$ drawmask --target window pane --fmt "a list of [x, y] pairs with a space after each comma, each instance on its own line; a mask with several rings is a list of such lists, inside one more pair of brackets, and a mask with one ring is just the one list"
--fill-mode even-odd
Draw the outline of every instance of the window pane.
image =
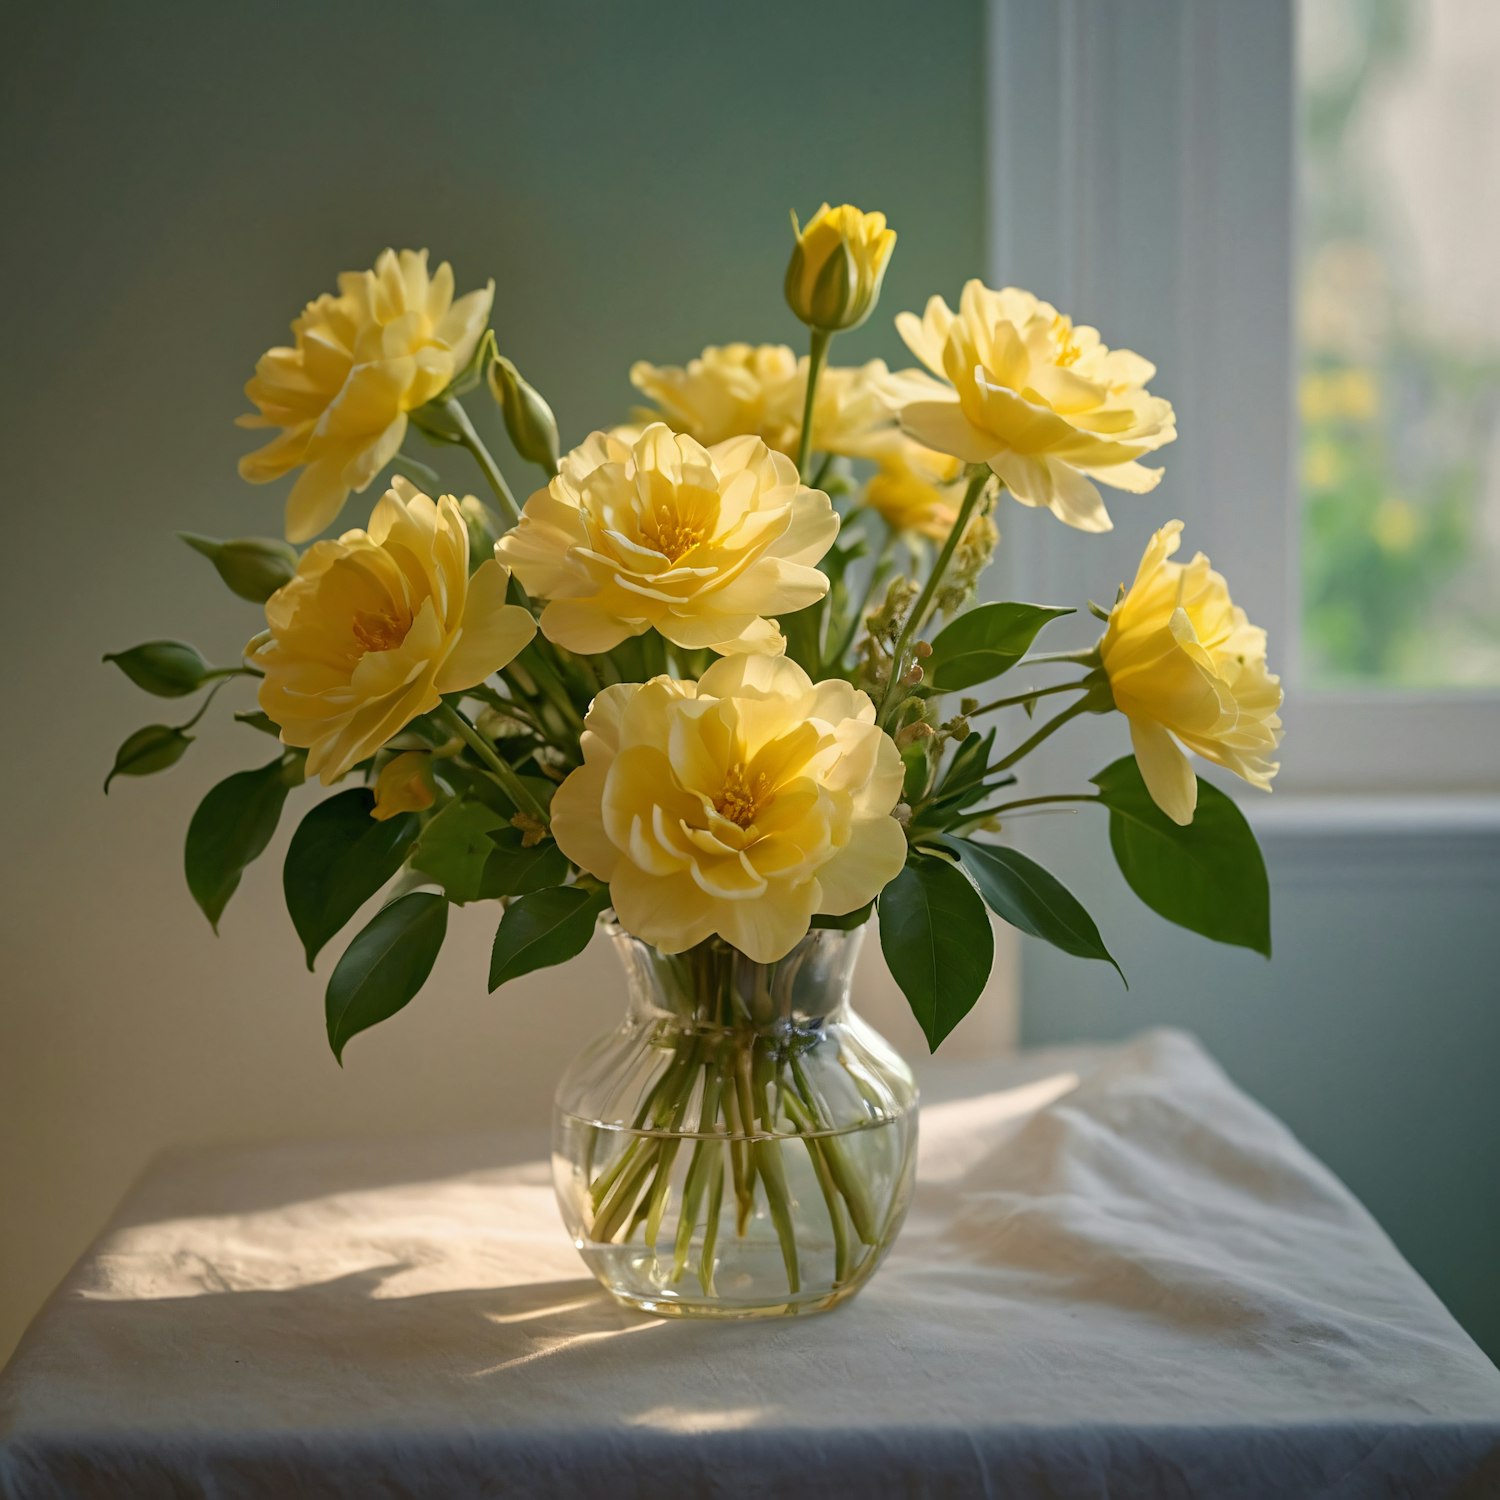
[[1299, 0], [1300, 182], [1300, 370], [1304, 674], [1318, 685], [1500, 686], [1500, 4], [1495, 0]]

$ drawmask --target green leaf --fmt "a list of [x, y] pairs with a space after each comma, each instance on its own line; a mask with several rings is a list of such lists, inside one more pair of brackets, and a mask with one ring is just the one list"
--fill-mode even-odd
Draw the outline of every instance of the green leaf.
[[928, 750], [928, 740], [918, 740], [907, 746], [900, 753], [904, 768], [901, 799], [909, 804], [919, 801], [926, 789], [931, 771], [931, 762]]
[[826, 606], [826, 597], [796, 611], [777, 617], [785, 640], [785, 653], [788, 659], [814, 674], [820, 669], [822, 625]]
[[492, 992], [503, 984], [532, 971], [565, 962], [583, 951], [593, 934], [597, 917], [609, 904], [608, 888], [592, 890], [576, 885], [549, 888], [521, 896], [507, 907], [496, 932], [491, 959], [488, 989]]
[[937, 857], [916, 855], [877, 898], [881, 946], [891, 972], [907, 999], [933, 1052], [974, 1005], [989, 976], [993, 960], [993, 935], [983, 901], [957, 866]]
[[118, 775], [144, 776], [169, 768], [181, 758], [194, 737], [175, 727], [158, 724], [147, 726], [131, 734], [118, 748], [113, 766], [104, 783], [104, 792], [108, 793], [111, 781]]
[[982, 781], [988, 766], [997, 731], [992, 727], [985, 735], [972, 730], [954, 751], [948, 767], [936, 789], [936, 795], [947, 796], [978, 784]]
[[445, 936], [448, 904], [437, 892], [410, 892], [382, 908], [352, 941], [330, 976], [324, 1000], [328, 1038], [336, 1059], [342, 1064], [342, 1051], [353, 1036], [398, 1012], [418, 993], [431, 972]]
[[478, 801], [463, 798], [451, 801], [425, 825], [411, 860], [412, 865], [441, 884], [451, 902], [462, 904], [481, 898], [486, 866], [495, 849], [491, 834], [506, 827], [506, 821], [498, 812]]
[[241, 538], [224, 541], [191, 533], [178, 532], [179, 539], [210, 560], [226, 585], [238, 596], [251, 602], [262, 603], [295, 576], [298, 560], [296, 549], [283, 541], [265, 538]]
[[213, 670], [193, 646], [178, 641], [162, 640], [144, 643], [119, 653], [106, 654], [102, 660], [115, 663], [135, 685], [156, 696], [168, 698], [186, 696], [200, 689]]
[[409, 812], [379, 822], [370, 815], [376, 799], [368, 788], [355, 788], [326, 799], [308, 811], [292, 837], [283, 867], [283, 887], [287, 908], [305, 951], [309, 971], [319, 951], [398, 870], [420, 831], [420, 818]]
[[926, 683], [937, 691], [950, 691], [974, 686], [1004, 674], [1025, 655], [1039, 631], [1051, 620], [1075, 612], [1071, 609], [1014, 602], [998, 602], [981, 605], [958, 616], [932, 641], [932, 654], [924, 664]]
[[478, 899], [491, 899], [517, 896], [561, 885], [566, 880], [570, 868], [567, 858], [550, 837], [526, 847], [521, 830], [507, 827], [490, 835], [492, 850], [485, 864]]
[[1109, 962], [1125, 981], [1123, 972], [1104, 944], [1094, 921], [1073, 895], [1043, 867], [1013, 849], [950, 836], [942, 842], [957, 854], [989, 908], [998, 916], [1024, 933], [1046, 940], [1070, 955]]
[[269, 716], [260, 710], [252, 710], [233, 714], [235, 721], [256, 729], [279, 740], [280, 736], [280, 729]]
[[233, 774], [211, 789], [194, 814], [188, 830], [185, 853], [186, 878], [191, 893], [215, 930], [225, 907], [238, 886], [244, 869], [264, 851], [274, 834], [288, 788], [287, 767], [281, 756], [260, 768]]
[[844, 931], [851, 931], [864, 924], [871, 917], [874, 900], [848, 913], [839, 915], [816, 914], [812, 917], [810, 925], [813, 929], [828, 929]]
[[1169, 921], [1216, 941], [1244, 947], [1271, 957], [1269, 882], [1260, 848], [1242, 813], [1231, 798], [1199, 777], [1197, 809], [1192, 823], [1184, 827], [1172, 822], [1152, 801], [1133, 757], [1127, 755], [1092, 779], [1110, 813], [1110, 844], [1125, 881], [1145, 904]]

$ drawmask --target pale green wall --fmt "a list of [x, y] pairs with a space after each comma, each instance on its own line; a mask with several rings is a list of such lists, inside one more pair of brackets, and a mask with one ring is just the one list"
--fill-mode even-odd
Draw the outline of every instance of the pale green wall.
[[[845, 198], [887, 211], [902, 237], [885, 294], [892, 310], [958, 284], [982, 265], [982, 69], [979, 0], [678, 3], [189, 3], [135, 2], [12, 7], [0, 52], [5, 343], [0, 363], [0, 481], [4, 494], [4, 883], [0, 927], [7, 967], [0, 1048], [0, 1356], [149, 1154], [167, 1141], [472, 1127], [545, 1118], [552, 1082], [588, 1034], [613, 1020], [621, 1002], [607, 959], [488, 1000], [481, 981], [493, 917], [456, 920], [437, 973], [418, 1003], [334, 1066], [321, 1035], [321, 980], [304, 972], [279, 899], [276, 847], [247, 877], [215, 941], [180, 878], [180, 843], [193, 800], [252, 753], [240, 728], [211, 729], [172, 775], [98, 792], [115, 743], [160, 710], [98, 661], [103, 650], [177, 633], [230, 660], [256, 622], [169, 533], [179, 527], [226, 535], [276, 530], [281, 491], [248, 489], [233, 467], [255, 438], [232, 427], [254, 359], [339, 269], [367, 265], [384, 245], [425, 245], [453, 261], [462, 287], [496, 276], [495, 323], [504, 347], [549, 395], [571, 440], [628, 412], [633, 359], [682, 360], [710, 340], [794, 337], [779, 287], [791, 236], [787, 210]], [[850, 356], [898, 353], [885, 318], [846, 340]], [[448, 474], [477, 486], [460, 455]]]

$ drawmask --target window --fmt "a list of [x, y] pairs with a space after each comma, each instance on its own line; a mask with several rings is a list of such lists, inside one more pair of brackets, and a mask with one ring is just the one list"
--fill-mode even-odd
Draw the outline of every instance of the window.
[[1300, 444], [1302, 672], [1312, 687], [1500, 687], [1500, 267], [1495, 254], [1500, 218], [1500, 6], [1490, 0], [1299, 0], [1297, 15], [1299, 253], [1297, 267]]
[[1161, 454], [1167, 476], [1155, 492], [1112, 507], [1118, 531], [1086, 549], [1013, 517], [1000, 551], [1012, 587], [1071, 603], [1129, 576], [1145, 532], [1175, 515], [1187, 522], [1186, 546], [1210, 553], [1253, 620], [1266, 626], [1288, 696], [1278, 797], [1244, 799], [1254, 817], [1305, 820], [1285, 794], [1500, 792], [1500, 263], [1494, 251], [1500, 220], [1500, 9], [1497, 0], [1157, 0], [989, 0], [990, 279], [1026, 285], [1159, 364], [1156, 388], [1178, 407], [1180, 440]]

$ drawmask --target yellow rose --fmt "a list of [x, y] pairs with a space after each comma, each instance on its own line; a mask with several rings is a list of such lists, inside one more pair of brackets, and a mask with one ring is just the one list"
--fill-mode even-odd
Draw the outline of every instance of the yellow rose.
[[870, 479], [864, 493], [864, 503], [878, 513], [896, 532], [914, 532], [937, 542], [945, 541], [958, 517], [960, 498], [954, 487], [964, 468], [960, 460], [906, 441], [891, 446], [882, 456], [878, 470]]
[[919, 442], [969, 463], [986, 463], [1021, 504], [1046, 508], [1071, 527], [1094, 533], [1112, 528], [1095, 481], [1138, 494], [1153, 489], [1162, 474], [1135, 461], [1176, 438], [1172, 405], [1145, 391], [1156, 367], [1128, 350], [1108, 350], [1093, 327], [1075, 326], [1050, 305], [1015, 287], [996, 292], [973, 279], [964, 288], [958, 315], [939, 296], [931, 299], [922, 318], [906, 312], [896, 318], [900, 334], [928, 369], [948, 382], [952, 390], [931, 383], [928, 399], [913, 399], [901, 411], [901, 424]]
[[786, 300], [797, 317], [812, 328], [828, 332], [851, 329], [864, 322], [875, 305], [896, 238], [882, 213], [865, 213], [848, 204], [833, 209], [825, 202], [804, 228], [799, 227], [794, 213], [792, 220], [796, 241], [784, 282]]
[[[684, 367], [653, 365], [641, 360], [630, 369], [631, 382], [659, 408], [641, 414], [645, 420], [659, 420], [709, 446], [740, 435], [755, 435], [776, 451], [793, 457], [798, 449], [809, 359], [799, 359], [788, 346], [736, 344], [709, 347]], [[892, 373], [880, 359], [858, 367], [826, 367], [815, 392], [814, 446], [817, 451], [851, 457], [873, 457], [897, 430], [896, 409], [928, 390], [914, 384], [915, 372]]]
[[280, 726], [283, 743], [308, 749], [307, 770], [328, 785], [381, 747], [412, 720], [438, 706], [440, 695], [474, 687], [512, 660], [534, 635], [535, 623], [527, 610], [504, 602], [510, 574], [499, 563], [488, 559], [470, 578], [468, 532], [457, 503], [448, 495], [435, 503], [399, 477], [374, 509], [368, 528], [314, 544], [303, 554], [295, 577], [266, 601], [268, 631], [252, 646], [251, 659], [265, 674], [259, 690], [260, 707]]
[[1283, 696], [1278, 678], [1266, 670], [1266, 632], [1249, 624], [1244, 611], [1233, 605], [1225, 582], [1201, 552], [1185, 565], [1168, 561], [1179, 546], [1183, 522], [1171, 521], [1152, 537], [1130, 589], [1112, 611], [1099, 649], [1117, 708], [1128, 718], [1137, 763], [1153, 800], [1176, 824], [1191, 823], [1197, 798], [1196, 778], [1179, 743], [1266, 791], [1279, 767], [1271, 758], [1282, 738], [1279, 710]]
[[547, 639], [573, 652], [601, 653], [650, 628], [682, 647], [780, 653], [785, 645], [772, 616], [808, 606], [827, 594], [828, 580], [815, 566], [834, 540], [839, 523], [826, 494], [801, 486], [793, 463], [752, 436], [739, 437], [707, 447], [656, 422], [632, 444], [599, 432], [563, 459], [559, 475], [527, 501], [518, 526], [496, 542], [496, 556], [513, 568], [529, 595], [549, 601], [540, 618]]
[[424, 751], [408, 751], [395, 756], [382, 769], [375, 783], [375, 803], [371, 815], [375, 820], [384, 821], [408, 812], [421, 812], [433, 806], [436, 799], [436, 786], [432, 772], [432, 755]]
[[816, 683], [784, 657], [738, 656], [715, 662], [696, 684], [660, 676], [645, 684], [607, 686], [593, 702], [582, 739], [585, 762], [558, 787], [551, 807], [553, 835], [567, 857], [609, 885], [617, 918], [624, 928], [667, 954], [682, 951], [716, 933], [759, 963], [780, 959], [806, 934], [813, 914], [845, 915], [866, 904], [901, 870], [907, 853], [904, 832], [891, 813], [902, 791], [903, 767], [894, 743], [875, 723], [869, 697], [842, 680]]
[[494, 282], [455, 301], [453, 272], [446, 261], [429, 277], [426, 252], [384, 251], [372, 271], [342, 273], [337, 294], [318, 297], [293, 324], [294, 345], [268, 350], [244, 391], [259, 411], [236, 419], [241, 427], [283, 429], [265, 447], [240, 459], [240, 475], [253, 483], [267, 482], [303, 466], [286, 504], [285, 535], [295, 543], [311, 539], [335, 520], [351, 492], [363, 492], [397, 453], [406, 435], [408, 414], [442, 392], [471, 359], [490, 317]]

